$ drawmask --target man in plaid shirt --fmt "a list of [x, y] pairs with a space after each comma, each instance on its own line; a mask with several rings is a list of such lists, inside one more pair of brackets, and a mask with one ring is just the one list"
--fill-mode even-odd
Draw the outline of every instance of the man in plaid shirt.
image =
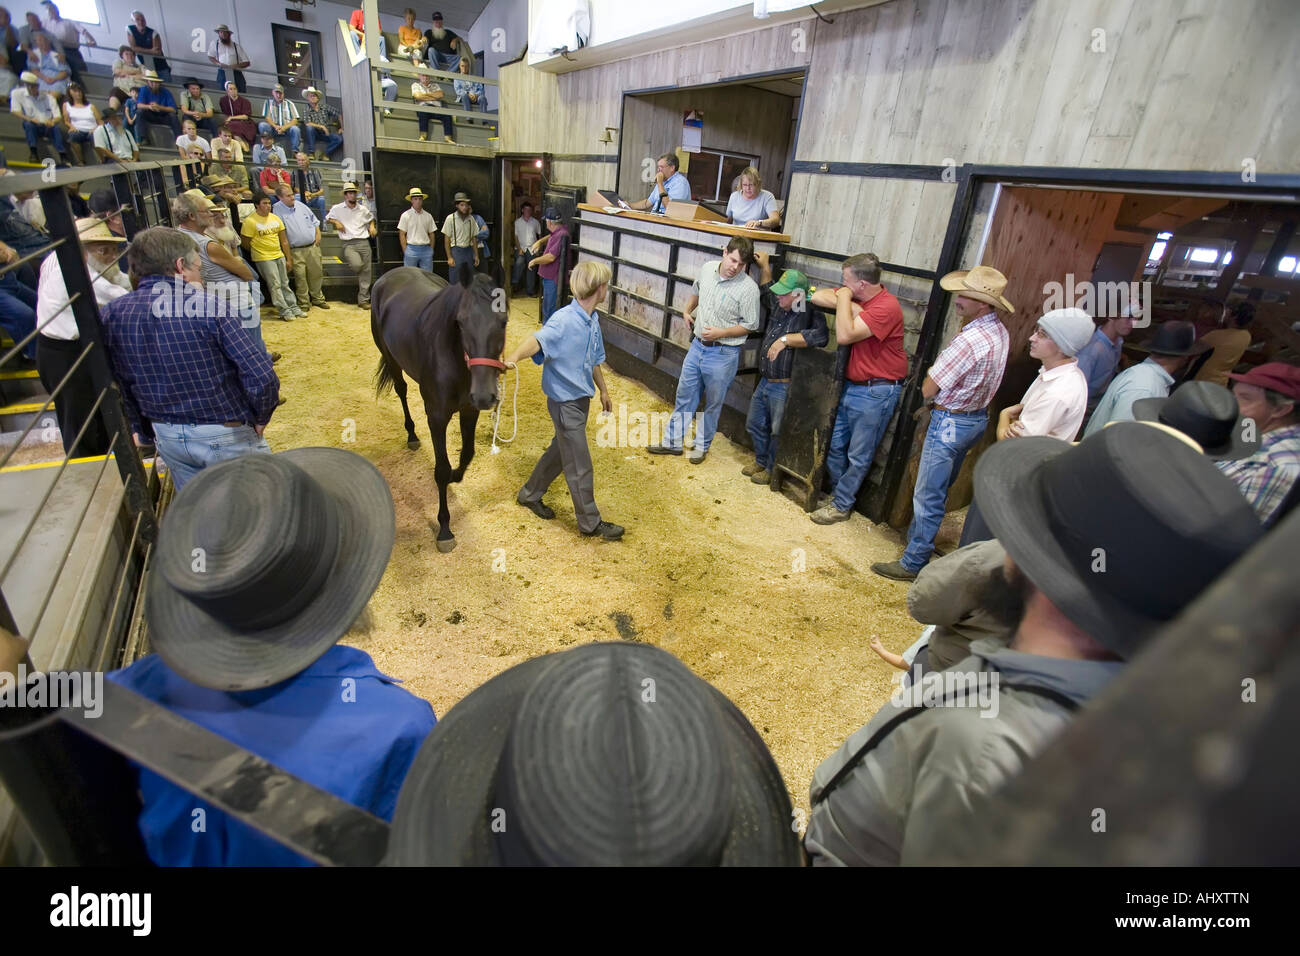
[[979, 265], [968, 271], [955, 271], [940, 279], [941, 288], [958, 293], [953, 307], [965, 326], [935, 360], [924, 380], [922, 390], [926, 403], [934, 405], [922, 450], [913, 501], [914, 516], [907, 534], [907, 547], [899, 561], [874, 563], [873, 570], [883, 576], [902, 581], [913, 581], [931, 557], [934, 539], [943, 517], [949, 488], [958, 474], [966, 454], [984, 435], [988, 422], [987, 408], [1001, 383], [1008, 357], [1009, 336], [996, 311], [1014, 312], [1014, 306], [1001, 295], [1008, 280], [996, 269]]
[[263, 120], [258, 127], [260, 133], [271, 132], [276, 138], [287, 137], [291, 154], [297, 152], [300, 146], [301, 132], [299, 125], [300, 118], [296, 106], [292, 101], [285, 98], [283, 85], [277, 84], [272, 87], [271, 97], [267, 99], [264, 107]]
[[[309, 87], [303, 92], [307, 105], [302, 114], [302, 119], [305, 132], [306, 151], [320, 158], [327, 157], [343, 146], [342, 118], [340, 112], [321, 98], [320, 91], [314, 87]], [[319, 144], [321, 153], [316, 153]], [[336, 128], [337, 132], [332, 131], [331, 127]]]
[[163, 225], [139, 232], [128, 251], [131, 270], [139, 279], [138, 288], [109, 304], [102, 311], [104, 344], [132, 427], [138, 436], [155, 439], [156, 448], [170, 469], [177, 491], [205, 466], [250, 453], [271, 453], [263, 433], [279, 400], [279, 383], [268, 354], [249, 329], [243, 328], [236, 307], [201, 287], [201, 259], [193, 241], [178, 230]]
[[1300, 368], [1281, 362], [1270, 362], [1259, 366], [1244, 374], [1232, 374], [1233, 388], [1243, 419], [1254, 421], [1259, 437], [1259, 449], [1251, 456], [1236, 460], [1218, 462], [1218, 467], [1237, 484], [1264, 524], [1271, 525], [1282, 517], [1278, 510], [1300, 476]]

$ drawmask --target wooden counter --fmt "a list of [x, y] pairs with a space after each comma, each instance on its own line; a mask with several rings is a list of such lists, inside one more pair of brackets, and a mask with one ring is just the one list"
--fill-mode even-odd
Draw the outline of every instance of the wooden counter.
[[726, 223], [675, 219], [668, 216], [632, 210], [619, 210], [615, 213], [606, 213], [606, 207], [587, 203], [579, 203], [577, 209], [621, 219], [636, 220], [661, 225], [680, 227], [694, 231], [729, 236], [744, 236], [756, 242], [765, 242], [788, 243], [791, 237], [785, 234], [730, 225]]

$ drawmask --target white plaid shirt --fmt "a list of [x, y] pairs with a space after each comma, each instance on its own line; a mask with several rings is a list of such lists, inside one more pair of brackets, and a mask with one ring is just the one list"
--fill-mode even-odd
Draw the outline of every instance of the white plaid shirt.
[[[704, 263], [692, 291], [700, 298], [695, 314], [694, 331], [697, 337], [704, 328], [720, 329], [740, 325], [751, 331], [756, 331], [759, 325], [760, 297], [758, 284], [743, 270], [727, 280], [720, 278], [718, 271], [721, 261]], [[734, 336], [714, 340], [722, 345], [735, 346], [744, 345], [747, 336]]]
[[994, 313], [990, 312], [968, 323], [940, 354], [929, 370], [928, 375], [940, 388], [935, 400], [937, 404], [954, 411], [976, 411], [986, 408], [992, 400], [1002, 380], [1009, 354], [1009, 337], [1006, 329]]
[[1258, 452], [1244, 459], [1216, 462], [1221, 471], [1234, 481], [1255, 510], [1261, 521], [1267, 521], [1281, 504], [1294, 483], [1300, 479], [1300, 425], [1291, 425], [1265, 433], [1261, 438]]

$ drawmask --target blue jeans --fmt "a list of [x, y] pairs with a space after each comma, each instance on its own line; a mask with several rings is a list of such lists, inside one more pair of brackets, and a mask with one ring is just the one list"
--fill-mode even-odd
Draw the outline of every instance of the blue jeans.
[[460, 53], [455, 51], [444, 54], [430, 48], [427, 54], [428, 61], [431, 67], [438, 70], [449, 72], [457, 72], [459, 67]]
[[154, 422], [155, 446], [170, 470], [177, 492], [204, 467], [254, 453], [271, 453], [271, 449], [263, 437], [258, 436], [251, 426], [245, 425], [233, 428], [222, 425], [177, 425]]
[[756, 462], [770, 473], [774, 463], [777, 441], [787, 397], [788, 383], [775, 383], [761, 377], [752, 396], [746, 423], [747, 429], [753, 441]]
[[698, 339], [694, 339], [684, 361], [676, 393], [675, 409], [665, 430], [662, 445], [681, 449], [688, 422], [698, 408], [702, 392], [706, 406], [698, 416], [693, 447], [696, 452], [707, 451], [714, 437], [726, 392], [735, 376], [739, 363], [741, 350], [739, 346], [721, 346], [705, 347]]
[[[37, 319], [36, 311], [37, 297], [35, 292], [19, 281], [15, 273], [11, 272], [0, 278], [0, 327], [7, 331], [16, 344], [35, 330]], [[34, 337], [23, 349], [24, 356], [30, 359], [35, 359], [38, 338]]]
[[49, 138], [57, 152], [62, 153], [66, 151], [66, 144], [61, 125], [50, 127], [24, 119], [23, 127], [27, 145], [34, 151], [39, 138]]
[[306, 125], [305, 130], [306, 152], [314, 155], [317, 144], [321, 143], [323, 151], [327, 156], [340, 148], [343, 144], [343, 137], [337, 133], [322, 134], [312, 126]]
[[301, 128], [297, 125], [290, 126], [286, 132], [277, 134], [274, 128], [269, 122], [263, 121], [258, 124], [259, 134], [269, 133], [275, 136], [277, 142], [287, 137], [291, 150], [287, 155], [290, 160], [299, 149], [301, 142]]
[[432, 273], [433, 269], [433, 250], [431, 245], [422, 245], [408, 244], [404, 252], [403, 265], [421, 268], [425, 271]]
[[439, 114], [417, 113], [417, 123], [419, 132], [427, 135], [429, 126], [432, 120], [436, 119], [440, 121], [445, 136], [454, 138], [454, 125], [451, 117], [444, 114]]
[[318, 220], [322, 225], [324, 224], [326, 212], [324, 197], [320, 196], [306, 202], [306, 205], [315, 213]]
[[473, 272], [474, 268], [474, 250], [469, 247], [452, 247], [452, 260], [449, 264], [449, 279], [453, 284], [458, 281], [459, 269], [462, 264], [468, 265]]
[[531, 253], [525, 252], [516, 254], [512, 272], [512, 285], [517, 288], [524, 283], [527, 295], [531, 296], [536, 294], [536, 283], [537, 277], [534, 271], [526, 267], [531, 258]]
[[557, 310], [558, 283], [557, 279], [548, 279], [541, 276], [542, 288], [542, 300], [540, 317], [543, 324]]
[[914, 515], [907, 534], [908, 544], [900, 560], [903, 567], [917, 573], [928, 562], [933, 550], [933, 542], [945, 513], [945, 505], [949, 488], [959, 472], [966, 454], [984, 435], [988, 422], [987, 411], [954, 414], [934, 408], [921, 455], [913, 502]]
[[839, 405], [828, 451], [827, 468], [832, 487], [834, 506], [841, 512], [850, 512], [857, 500], [858, 493], [872, 463], [875, 453], [901, 394], [902, 385], [887, 385], [863, 386], [846, 382]]

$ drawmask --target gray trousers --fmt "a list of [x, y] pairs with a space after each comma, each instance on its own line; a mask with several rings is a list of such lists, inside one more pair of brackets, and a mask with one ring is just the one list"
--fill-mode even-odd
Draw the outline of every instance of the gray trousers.
[[358, 305], [364, 307], [368, 305], [370, 301], [371, 267], [372, 258], [369, 240], [364, 238], [344, 240], [342, 258], [348, 267], [358, 275]]
[[601, 522], [600, 512], [594, 500], [594, 472], [586, 434], [590, 397], [559, 403], [548, 397], [547, 407], [557, 432], [517, 497], [522, 502], [539, 502], [555, 478], [563, 471], [574, 506], [579, 531], [592, 532]]

